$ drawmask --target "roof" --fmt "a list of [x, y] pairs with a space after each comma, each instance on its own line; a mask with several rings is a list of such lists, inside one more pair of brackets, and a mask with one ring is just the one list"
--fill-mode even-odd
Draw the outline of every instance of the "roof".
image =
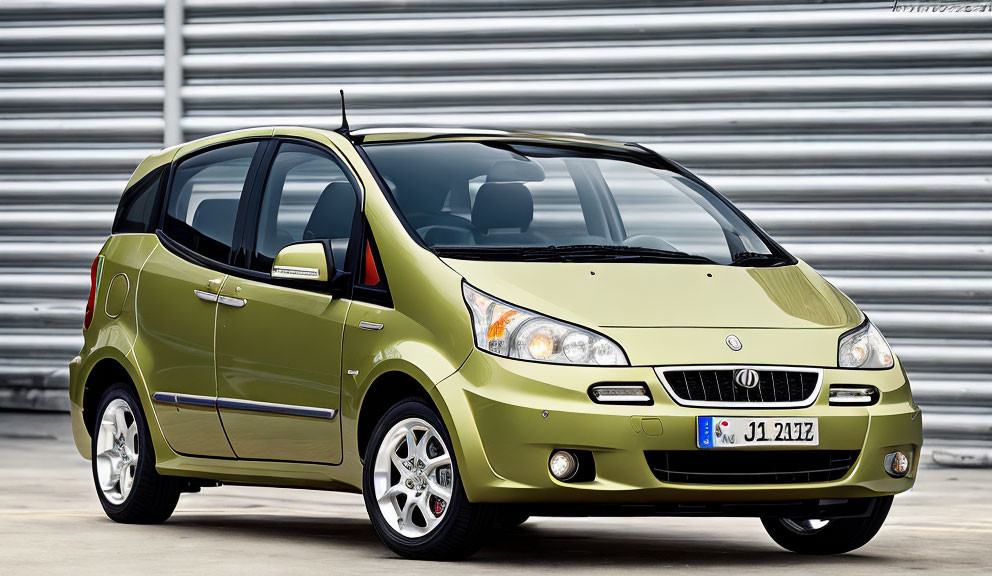
[[614, 147], [624, 147], [627, 143], [594, 137], [579, 133], [534, 131], [525, 130], [515, 131], [462, 127], [437, 127], [409, 126], [407, 127], [371, 127], [353, 130], [348, 134], [359, 143], [376, 143], [433, 140], [492, 139], [526, 140]]
[[[484, 139], [491, 140], [523, 140], [538, 143], [555, 142], [565, 144], [592, 146], [630, 150], [626, 143], [593, 137], [577, 133], [530, 131], [514, 131], [461, 127], [440, 127], [409, 126], [405, 127], [369, 127], [349, 131], [349, 137], [358, 144], [447, 140], [451, 141]], [[140, 164], [133, 174], [129, 186], [157, 167], [204, 147], [241, 138], [270, 136], [278, 130], [290, 129], [317, 134], [333, 132], [324, 128], [285, 126], [260, 126], [235, 130], [207, 136], [164, 149], [151, 155]]]

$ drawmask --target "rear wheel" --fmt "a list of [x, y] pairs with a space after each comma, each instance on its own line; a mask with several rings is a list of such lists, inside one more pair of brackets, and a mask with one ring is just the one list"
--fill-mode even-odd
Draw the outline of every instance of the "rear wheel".
[[431, 408], [418, 398], [411, 398], [394, 405], [376, 425], [365, 453], [363, 477], [363, 494], [373, 527], [384, 544], [402, 557], [420, 559], [459, 559], [469, 556], [479, 549], [495, 521], [496, 509], [490, 505], [469, 503], [461, 485], [449, 437], [443, 423]]
[[863, 517], [826, 520], [775, 518], [761, 518], [762, 523], [771, 538], [782, 547], [796, 553], [810, 555], [828, 555], [845, 553], [862, 547], [876, 535], [884, 522], [890, 509], [893, 496], [873, 498], [868, 515]]
[[155, 458], [148, 428], [136, 396], [129, 386], [119, 383], [111, 386], [100, 401], [92, 437], [92, 470], [98, 496], [107, 516], [119, 523], [147, 524], [160, 523], [168, 519], [176, 507], [182, 486], [177, 479], [161, 476], [155, 470]]

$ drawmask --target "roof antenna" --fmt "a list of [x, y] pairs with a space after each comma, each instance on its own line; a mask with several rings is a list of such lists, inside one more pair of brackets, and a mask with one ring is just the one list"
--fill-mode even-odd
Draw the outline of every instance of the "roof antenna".
[[341, 108], [341, 127], [336, 131], [343, 135], [347, 136], [350, 130], [346, 114], [345, 98], [343, 89], [340, 90]]

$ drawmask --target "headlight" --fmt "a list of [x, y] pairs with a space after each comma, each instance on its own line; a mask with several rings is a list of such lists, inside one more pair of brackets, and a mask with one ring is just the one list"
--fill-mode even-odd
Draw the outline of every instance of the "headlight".
[[618, 345], [600, 334], [523, 309], [498, 300], [463, 283], [463, 293], [472, 318], [476, 345], [481, 349], [499, 356], [559, 364], [628, 366], [625, 355]]
[[866, 320], [865, 323], [849, 333], [842, 335], [839, 342], [838, 359], [838, 367], [843, 368], [883, 369], [893, 367], [894, 361], [892, 351], [878, 329]]

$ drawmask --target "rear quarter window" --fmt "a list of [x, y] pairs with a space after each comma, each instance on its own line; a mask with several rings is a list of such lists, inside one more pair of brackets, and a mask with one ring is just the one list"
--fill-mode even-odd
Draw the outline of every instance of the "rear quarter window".
[[112, 229], [112, 233], [145, 233], [154, 231], [153, 219], [159, 200], [159, 194], [163, 180], [164, 168], [159, 168], [143, 178], [126, 190], [122, 196]]

